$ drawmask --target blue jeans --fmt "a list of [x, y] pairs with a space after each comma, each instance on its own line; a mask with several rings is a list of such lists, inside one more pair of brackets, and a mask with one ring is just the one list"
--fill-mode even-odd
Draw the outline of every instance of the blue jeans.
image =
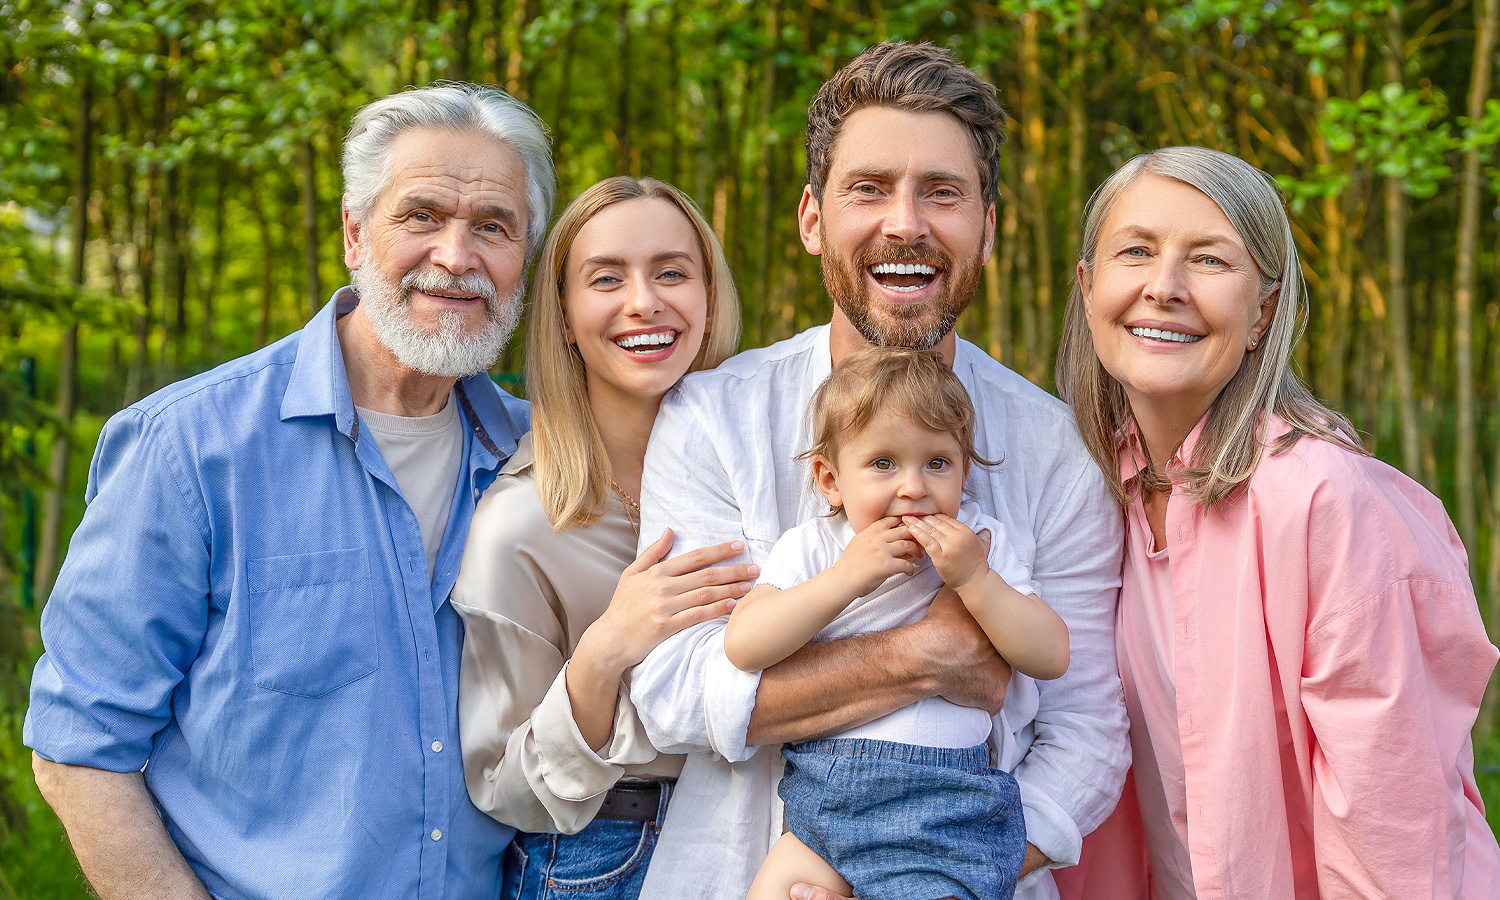
[[779, 789], [785, 804], [786, 827], [849, 882], [860, 900], [931, 900], [954, 897], [964, 900], [993, 900], [1012, 897], [1024, 858], [1026, 839], [1018, 786], [1010, 773], [989, 767], [988, 747], [934, 748], [878, 740], [834, 738], [791, 744], [782, 749], [788, 765]]
[[500, 900], [638, 900], [646, 870], [658, 838], [671, 789], [663, 791], [655, 821], [647, 822], [597, 818], [574, 835], [517, 832], [505, 853]]

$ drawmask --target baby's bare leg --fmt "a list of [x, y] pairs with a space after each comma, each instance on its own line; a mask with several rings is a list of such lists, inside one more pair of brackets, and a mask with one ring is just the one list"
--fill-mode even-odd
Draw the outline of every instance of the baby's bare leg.
[[805, 883], [824, 888], [845, 897], [852, 895], [852, 888], [833, 868], [791, 832], [786, 832], [777, 840], [758, 872], [747, 895], [747, 900], [789, 900], [790, 889], [794, 884]]

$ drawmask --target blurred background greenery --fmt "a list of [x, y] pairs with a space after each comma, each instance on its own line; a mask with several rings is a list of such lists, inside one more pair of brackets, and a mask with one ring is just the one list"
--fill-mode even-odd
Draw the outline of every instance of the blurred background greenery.
[[[997, 85], [1013, 120], [1003, 159], [998, 243], [978, 297], [959, 325], [963, 335], [1045, 387], [1071, 277], [1083, 201], [1109, 171], [1139, 150], [1190, 142], [1238, 153], [1278, 177], [1289, 199], [1314, 303], [1298, 362], [1319, 396], [1349, 413], [1373, 450], [1441, 495], [1460, 530], [1492, 636], [1500, 613], [1500, 232], [1500, 100], [1493, 99], [1497, 0], [1143, 0], [1001, 0], [997, 2], [805, 0], [0, 0], [0, 318], [0, 899], [87, 897], [58, 825], [35, 792], [20, 732], [41, 607], [78, 516], [89, 457], [105, 417], [156, 388], [295, 331], [345, 279], [339, 234], [339, 147], [353, 110], [384, 93], [442, 78], [497, 83], [532, 105], [552, 127], [562, 201], [601, 177], [621, 172], [661, 176], [693, 194], [723, 239], [746, 304], [745, 346], [763, 345], [827, 318], [817, 267], [796, 242], [794, 211], [803, 183], [802, 119], [818, 83], [862, 48], [881, 39], [931, 40], [947, 46]], [[1500, 754], [1491, 695], [1476, 727], [1477, 759], [1492, 822], [1500, 818]], [[496, 375], [520, 368], [513, 351]]]

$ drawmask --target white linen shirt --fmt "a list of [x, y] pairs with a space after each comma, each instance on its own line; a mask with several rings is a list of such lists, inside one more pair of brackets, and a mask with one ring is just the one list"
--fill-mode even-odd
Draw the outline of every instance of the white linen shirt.
[[[1122, 514], [1078, 437], [1066, 406], [960, 339], [953, 367], [976, 406], [976, 448], [997, 467], [972, 467], [966, 487], [983, 511], [1000, 521], [1019, 555], [1034, 559], [1034, 582], [1069, 627], [1071, 665], [1064, 677], [1040, 684], [1037, 717], [1017, 737], [1024, 756], [1014, 773], [1020, 786], [1028, 840], [1058, 866], [1077, 863], [1083, 835], [1095, 828], [1115, 806], [1130, 759], [1113, 634], [1123, 540]], [[811, 444], [804, 419], [812, 394], [831, 372], [829, 329], [826, 324], [764, 349], [742, 353], [713, 371], [690, 375], [664, 398], [648, 448], [643, 483], [641, 541], [650, 542], [672, 527], [675, 554], [729, 540], [744, 540], [748, 549], [737, 562], [762, 562], [781, 533], [823, 511], [806, 463], [795, 458]], [[649, 736], [661, 751], [689, 754], [642, 891], [655, 900], [704, 900], [742, 896], [781, 828], [781, 813], [774, 787], [782, 769], [778, 746], [746, 747], [745, 740], [760, 674], [740, 672], [724, 656], [722, 618], [680, 632], [662, 643], [633, 673], [631, 696]], [[1016, 897], [1032, 900], [1057, 897], [1049, 874], [1026, 879]]]

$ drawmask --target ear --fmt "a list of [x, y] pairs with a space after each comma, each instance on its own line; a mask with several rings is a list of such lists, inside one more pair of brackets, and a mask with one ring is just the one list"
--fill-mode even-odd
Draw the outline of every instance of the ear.
[[344, 258], [346, 266], [351, 271], [358, 269], [361, 265], [362, 247], [362, 235], [360, 225], [351, 214], [348, 205], [348, 198], [346, 194], [342, 202], [342, 216], [344, 251]]
[[829, 460], [820, 454], [812, 458], [813, 480], [815, 486], [830, 505], [835, 508], [842, 506], [842, 496], [837, 483], [837, 474]]
[[806, 250], [809, 254], [816, 256], [822, 253], [820, 228], [820, 203], [813, 194], [811, 185], [806, 185], [798, 208], [799, 235]]
[[991, 259], [996, 229], [996, 204], [992, 203], [987, 210], [985, 220], [982, 263], [987, 264]]
[[1092, 289], [1091, 276], [1081, 259], [1076, 266], [1076, 272], [1077, 282], [1079, 286], [1086, 320], [1092, 322]]
[[1261, 302], [1259, 308], [1259, 313], [1251, 328], [1250, 337], [1259, 343], [1272, 324], [1281, 292], [1281, 282], [1277, 281], [1275, 285]]

